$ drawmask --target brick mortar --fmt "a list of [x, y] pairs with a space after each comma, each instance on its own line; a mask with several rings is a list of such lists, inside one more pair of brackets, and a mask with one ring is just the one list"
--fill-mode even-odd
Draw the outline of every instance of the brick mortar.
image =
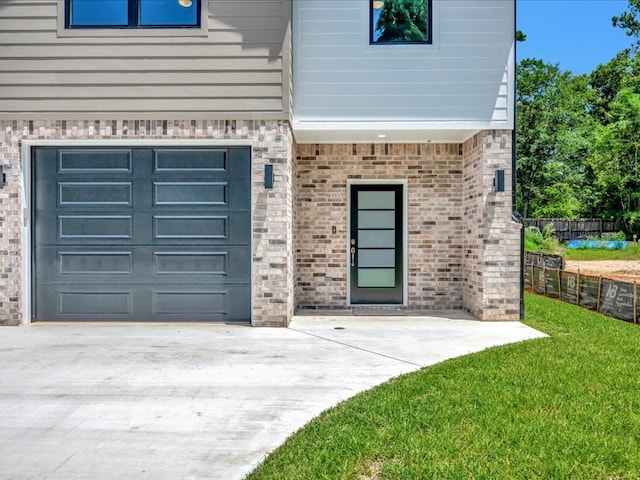
[[[512, 164], [512, 135], [510, 131], [497, 130], [480, 132], [464, 144], [464, 234], [464, 307], [482, 320], [515, 320], [519, 318], [520, 292], [520, 225], [511, 220], [512, 204], [511, 200]], [[493, 180], [497, 169], [505, 170], [505, 192], [494, 192]]]
[[[295, 233], [297, 278], [296, 295], [298, 308], [345, 308], [347, 304], [347, 181], [351, 179], [366, 180], [408, 180], [408, 309], [466, 309], [482, 320], [513, 320], [519, 317], [519, 225], [511, 222], [511, 131], [484, 131], [462, 144], [372, 144], [296, 145], [296, 200]], [[505, 192], [493, 192], [493, 178], [497, 168], [505, 170]], [[330, 233], [335, 225], [336, 233]]]
[[[343, 144], [339, 145], [296, 145], [296, 222], [297, 308], [344, 308], [347, 304], [347, 181], [351, 179], [366, 180], [408, 180], [408, 198], [408, 309], [462, 309], [462, 146], [458, 144]], [[337, 230], [335, 234], [331, 233], [334, 226]]]
[[[293, 314], [294, 306], [293, 216], [292, 135], [287, 121], [202, 120], [58, 120], [33, 120], [0, 121], [0, 164], [4, 166], [8, 184], [0, 190], [0, 300], [0, 325], [15, 325], [26, 322], [22, 317], [21, 305], [22, 301], [22, 189], [21, 140], [108, 140], [113, 142], [128, 140], [249, 140], [252, 145], [253, 221], [253, 324], [257, 326], [287, 326]], [[273, 164], [276, 180], [273, 190], [266, 191], [263, 187], [263, 166], [266, 162]]]

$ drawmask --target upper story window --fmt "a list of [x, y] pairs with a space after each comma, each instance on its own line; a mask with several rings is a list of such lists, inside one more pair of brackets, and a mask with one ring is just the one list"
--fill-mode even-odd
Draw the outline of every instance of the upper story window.
[[200, 6], [201, 0], [65, 0], [65, 28], [195, 28], [200, 26]]
[[432, 7], [431, 0], [370, 0], [371, 8], [370, 16], [371, 20], [370, 32], [370, 44], [419, 44], [432, 43]]

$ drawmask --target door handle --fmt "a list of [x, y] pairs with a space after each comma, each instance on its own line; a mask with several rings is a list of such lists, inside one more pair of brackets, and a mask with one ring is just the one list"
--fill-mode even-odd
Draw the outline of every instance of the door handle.
[[356, 251], [355, 247], [351, 247], [351, 266], [354, 267], [355, 267], [355, 255]]

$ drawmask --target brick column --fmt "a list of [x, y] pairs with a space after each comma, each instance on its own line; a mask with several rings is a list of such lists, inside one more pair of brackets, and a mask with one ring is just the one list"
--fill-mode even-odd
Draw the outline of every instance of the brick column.
[[[511, 221], [512, 204], [511, 200], [512, 170], [512, 132], [507, 130], [482, 131], [464, 144], [463, 205], [464, 230], [463, 263], [464, 280], [463, 303], [465, 308], [482, 320], [518, 320], [519, 314], [520, 224]], [[499, 169], [505, 170], [505, 192], [496, 192], [494, 188], [495, 171]]]

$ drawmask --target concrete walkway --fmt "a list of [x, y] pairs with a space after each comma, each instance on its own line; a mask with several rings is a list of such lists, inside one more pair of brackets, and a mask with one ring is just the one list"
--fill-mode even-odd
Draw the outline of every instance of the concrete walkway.
[[347, 398], [398, 375], [457, 356], [506, 343], [541, 337], [540, 333], [519, 323], [481, 323], [461, 312], [447, 312], [437, 316], [370, 317], [354, 316], [322, 317], [296, 316], [289, 329], [262, 329], [238, 326], [195, 324], [36, 324], [20, 328], [4, 327], [0, 332], [0, 476], [5, 480], [213, 479], [218, 480], [240, 480], [283, 440], [322, 411]]

